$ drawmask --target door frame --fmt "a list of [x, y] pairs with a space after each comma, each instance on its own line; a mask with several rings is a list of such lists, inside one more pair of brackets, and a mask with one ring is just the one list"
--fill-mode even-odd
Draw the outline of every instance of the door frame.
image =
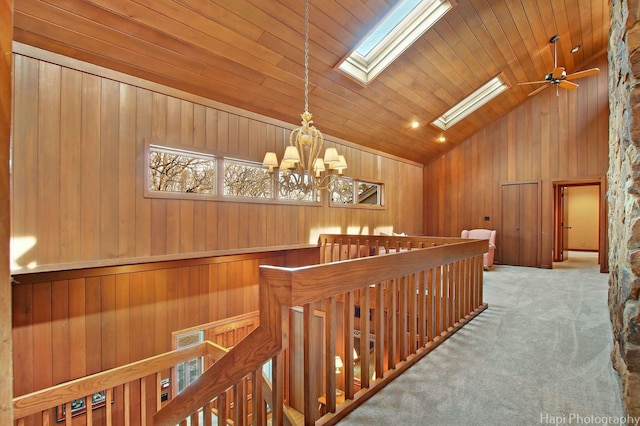
[[560, 179], [552, 180], [553, 206], [553, 262], [561, 261], [560, 253], [562, 249], [560, 236], [562, 232], [562, 217], [563, 213], [561, 208], [562, 204], [560, 200], [562, 188], [576, 186], [599, 186], [599, 215], [598, 222], [599, 226], [598, 259], [601, 273], [608, 273], [608, 238], [607, 217], [608, 207], [606, 203], [607, 181], [605, 176], [599, 177], [576, 179]]

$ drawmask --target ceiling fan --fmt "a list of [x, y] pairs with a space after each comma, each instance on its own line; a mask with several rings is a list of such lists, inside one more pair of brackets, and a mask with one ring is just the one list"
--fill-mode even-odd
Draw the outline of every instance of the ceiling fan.
[[568, 90], [575, 90], [579, 85], [570, 80], [573, 80], [589, 76], [596, 74], [600, 71], [599, 68], [593, 68], [569, 74], [567, 74], [564, 67], [558, 67], [557, 62], [557, 56], [556, 43], [560, 37], [556, 34], [548, 41], [554, 45], [554, 69], [549, 73], [544, 76], [544, 80], [519, 83], [517, 85], [540, 84], [546, 84], [531, 92], [528, 96], [534, 95], [540, 92], [550, 86], [556, 85], [556, 92], [558, 96], [558, 86]]

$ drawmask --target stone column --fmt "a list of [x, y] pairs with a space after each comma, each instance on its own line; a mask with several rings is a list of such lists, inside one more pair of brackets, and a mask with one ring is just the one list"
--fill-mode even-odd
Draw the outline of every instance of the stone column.
[[609, 139], [608, 204], [609, 208], [608, 223], [610, 246], [609, 257], [609, 304], [614, 337], [613, 364], [621, 376], [624, 402], [628, 416], [640, 416], [640, 303], [638, 299], [640, 291], [640, 56], [640, 39], [639, 0], [610, 0], [611, 27], [608, 54], [609, 102], [610, 106]]

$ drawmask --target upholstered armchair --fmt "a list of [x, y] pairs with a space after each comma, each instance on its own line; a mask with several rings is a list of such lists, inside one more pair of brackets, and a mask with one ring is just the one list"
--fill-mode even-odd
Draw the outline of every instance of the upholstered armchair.
[[494, 258], [496, 235], [496, 230], [480, 229], [473, 229], [471, 230], [463, 230], [461, 234], [461, 238], [478, 239], [484, 239], [489, 240], [489, 251], [483, 255], [483, 266], [486, 271], [493, 266]]

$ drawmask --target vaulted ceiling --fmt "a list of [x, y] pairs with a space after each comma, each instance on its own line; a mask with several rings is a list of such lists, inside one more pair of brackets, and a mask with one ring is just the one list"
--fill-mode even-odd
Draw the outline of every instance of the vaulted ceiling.
[[[538, 85], [518, 86], [518, 82], [540, 80], [555, 67], [551, 37], [558, 33], [557, 60], [569, 73], [580, 70], [608, 50], [609, 14], [607, 0], [455, 0], [453, 8], [367, 87], [346, 76], [335, 67], [395, 4], [397, 0], [310, 0], [310, 65], [309, 110], [314, 114], [314, 123], [324, 134], [426, 164], [523, 102]], [[297, 125], [304, 107], [304, 0], [15, 0], [14, 40], [122, 72]], [[429, 123], [499, 73], [511, 86], [492, 101], [444, 132]], [[422, 124], [416, 130], [410, 127], [414, 119]], [[571, 47], [581, 45], [577, 53], [570, 53]], [[437, 140], [444, 134], [447, 142]]]

